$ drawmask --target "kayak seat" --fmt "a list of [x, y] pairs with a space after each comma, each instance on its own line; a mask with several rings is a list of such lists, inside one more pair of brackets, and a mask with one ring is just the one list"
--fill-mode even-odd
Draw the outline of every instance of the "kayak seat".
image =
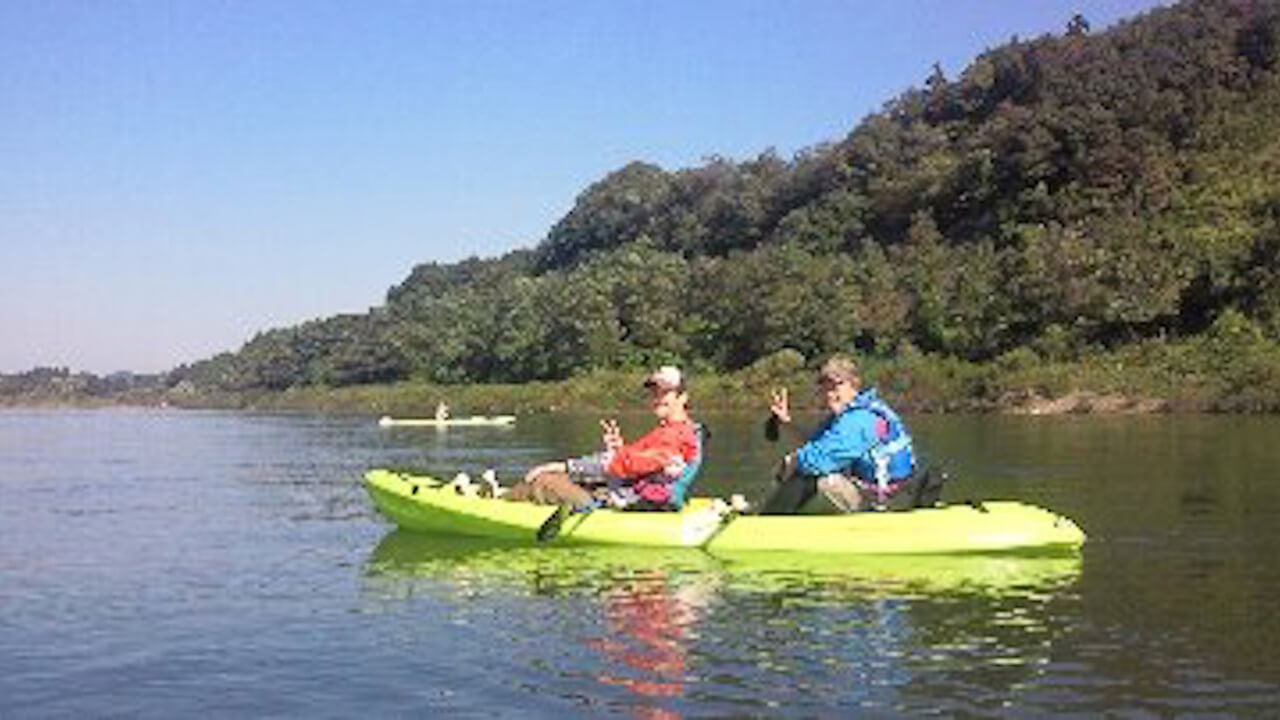
[[927, 468], [916, 473], [907, 481], [905, 486], [889, 500], [889, 509], [903, 511], [919, 508], [937, 507], [941, 501], [941, 494], [944, 487], [951, 479], [950, 474], [943, 470], [931, 468]]
[[700, 423], [695, 423], [695, 432], [697, 439], [697, 447], [693, 460], [687, 464], [680, 477], [671, 484], [671, 497], [670, 504], [677, 510], [682, 508], [692, 486], [697, 478], [705, 457], [706, 444], [710, 437], [710, 433], [706, 426]]

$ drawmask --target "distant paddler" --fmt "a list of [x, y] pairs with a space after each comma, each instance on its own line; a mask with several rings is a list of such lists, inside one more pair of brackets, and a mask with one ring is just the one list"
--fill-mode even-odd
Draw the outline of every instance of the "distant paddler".
[[449, 407], [445, 402], [441, 401], [436, 405], [434, 416], [437, 421], [442, 423], [450, 418], [450, 413]]

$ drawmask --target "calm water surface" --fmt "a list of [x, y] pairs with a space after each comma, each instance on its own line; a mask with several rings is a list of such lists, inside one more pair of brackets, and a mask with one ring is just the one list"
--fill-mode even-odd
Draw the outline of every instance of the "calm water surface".
[[[372, 510], [359, 478], [372, 465], [414, 466], [448, 474], [494, 467], [508, 481], [536, 461], [589, 449], [598, 439], [594, 417], [523, 417], [514, 429], [382, 430], [369, 418], [112, 409], [98, 411], [0, 410], [0, 717], [489, 716], [1068, 716], [1167, 717], [1276, 716], [1280, 706], [1280, 623], [1274, 619], [1280, 579], [1280, 419], [1217, 417], [1063, 418], [921, 417], [912, 421], [926, 454], [956, 474], [951, 498], [1015, 498], [1052, 507], [1077, 519], [1091, 537], [1080, 558], [928, 558], [896, 561], [720, 557], [694, 551], [508, 549], [397, 533]], [[768, 466], [780, 448], [763, 442], [755, 419], [712, 416], [713, 439], [701, 491], [762, 493]], [[646, 422], [638, 415], [622, 423], [634, 435]]]

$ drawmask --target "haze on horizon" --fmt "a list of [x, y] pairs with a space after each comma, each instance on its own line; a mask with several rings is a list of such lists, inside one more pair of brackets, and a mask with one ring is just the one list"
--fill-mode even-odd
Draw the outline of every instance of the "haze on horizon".
[[936, 61], [953, 78], [982, 50], [1019, 38], [1060, 32], [1078, 11], [1098, 30], [1161, 4], [1151, 0], [1003, 1], [747, 2], [458, 2], [100, 3], [14, 1], [0, 4], [0, 143], [6, 167], [0, 181], [0, 374], [53, 365], [103, 374], [123, 370], [152, 373], [235, 349], [259, 331], [374, 306], [418, 263], [495, 255], [536, 244], [589, 184], [635, 159], [681, 169], [716, 155], [742, 161], [772, 147], [782, 156], [846, 135], [862, 117], [926, 78]]

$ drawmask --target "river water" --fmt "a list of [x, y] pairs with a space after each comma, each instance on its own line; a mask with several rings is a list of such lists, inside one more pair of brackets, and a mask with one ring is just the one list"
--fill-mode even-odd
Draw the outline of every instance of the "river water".
[[[373, 466], [417, 467], [444, 474], [493, 468], [508, 481], [534, 462], [587, 450], [599, 439], [594, 417], [524, 416], [513, 429], [381, 430], [371, 418], [112, 409], [0, 411], [0, 717], [339, 717], [368, 716], [531, 717], [834, 716], [1163, 717], [1275, 716], [1280, 707], [1280, 625], [1273, 609], [1280, 590], [1280, 419], [1265, 417], [917, 417], [911, 423], [929, 461], [951, 469], [951, 498], [1012, 498], [1048, 506], [1078, 520], [1090, 537], [1079, 558], [925, 558], [893, 560], [727, 559], [696, 551], [509, 549], [398, 533], [372, 509], [359, 478]], [[761, 439], [758, 418], [709, 417], [713, 434], [700, 492], [761, 494], [776, 447]], [[643, 431], [644, 416], [622, 418], [628, 434]]]

